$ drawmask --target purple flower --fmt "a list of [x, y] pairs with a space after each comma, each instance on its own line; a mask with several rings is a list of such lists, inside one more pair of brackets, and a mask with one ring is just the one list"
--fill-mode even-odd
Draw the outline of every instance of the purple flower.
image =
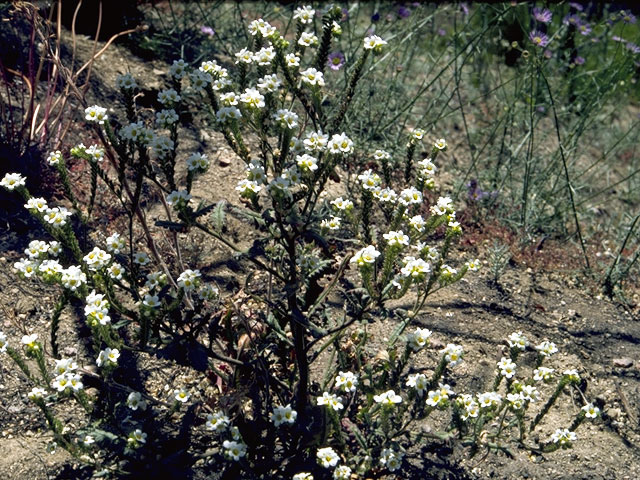
[[469, 8], [466, 2], [462, 2], [460, 5], [460, 7], [463, 12], [465, 16], [468, 15], [469, 15]]
[[591, 26], [587, 23], [581, 23], [577, 28], [581, 35], [582, 34], [584, 36], [588, 36], [591, 32], [592, 31]]
[[626, 23], [631, 24], [635, 24], [637, 20], [636, 19], [635, 15], [629, 12], [623, 11], [620, 12], [623, 22]]
[[547, 9], [542, 9], [534, 6], [533, 11], [533, 16], [536, 21], [543, 23], [547, 23], [551, 22], [552, 18], [552, 13], [551, 11]]
[[447, 33], [445, 29], [440, 28], [439, 30], [438, 28], [437, 34], [441, 36], [445, 36]]
[[545, 113], [546, 110], [544, 106], [540, 105], [541, 106], [536, 107], [536, 111], [539, 113]]
[[577, 12], [578, 11], [582, 12], [584, 9], [583, 5], [577, 2], [569, 2], [570, 7], [574, 8]]
[[349, 12], [347, 8], [342, 8], [342, 16], [341, 21], [345, 21], [349, 19]]
[[582, 65], [586, 62], [585, 61], [584, 57], [578, 56], [574, 59], [574, 63], [577, 65]]
[[580, 18], [578, 15], [574, 14], [568, 14], [570, 15], [566, 15], [563, 19], [563, 24], [566, 25], [572, 25], [577, 27], [578, 26], [582, 23]]
[[209, 36], [214, 36], [215, 34], [215, 33], [214, 29], [208, 26], [203, 25], [200, 29], [201, 33], [202, 33]]
[[531, 42], [540, 47], [545, 47], [549, 44], [549, 39], [547, 35], [537, 30], [533, 30], [529, 35], [529, 38]]
[[620, 42], [624, 42], [626, 41], [622, 38], [616, 35], [613, 35], [612, 38], [613, 41]]
[[380, 14], [379, 12], [375, 12], [371, 17], [371, 21], [374, 23], [378, 22], [380, 19]]
[[327, 64], [332, 70], [336, 71], [340, 70], [343, 66], [345, 62], [345, 58], [342, 52], [333, 52], [328, 55]]
[[397, 10], [397, 15], [401, 18], [406, 18], [410, 16], [411, 15], [411, 11], [407, 8], [403, 6], [400, 6]]
[[631, 51], [632, 53], [636, 54], [640, 53], [640, 46], [637, 45], [637, 44], [630, 42], [629, 41], [626, 45], [627, 49]]
[[483, 200], [487, 198], [496, 198], [498, 193], [494, 191], [492, 192], [483, 191], [478, 185], [478, 180], [473, 177], [467, 185], [468, 193], [468, 200], [472, 202], [478, 202]]
[[544, 57], [548, 59], [551, 59], [553, 54], [552, 51], [547, 49], [547, 50], [544, 51]]

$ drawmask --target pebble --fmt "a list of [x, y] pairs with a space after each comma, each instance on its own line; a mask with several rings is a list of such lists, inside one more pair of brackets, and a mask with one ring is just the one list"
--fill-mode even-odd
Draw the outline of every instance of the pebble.
[[633, 366], [633, 361], [631, 358], [627, 357], [623, 357], [619, 358], [613, 359], [613, 364], [615, 367], [622, 368], [629, 368]]

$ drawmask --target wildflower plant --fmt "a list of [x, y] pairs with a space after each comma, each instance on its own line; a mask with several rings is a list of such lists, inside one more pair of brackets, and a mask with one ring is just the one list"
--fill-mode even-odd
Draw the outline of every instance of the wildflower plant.
[[[448, 382], [464, 358], [464, 346], [450, 343], [432, 355], [435, 364], [410, 371], [420, 351], [428, 349], [432, 331], [417, 326], [428, 297], [478, 269], [479, 261], [457, 262], [448, 257], [462, 233], [452, 199], [440, 191], [436, 175], [449, 148], [445, 139], [434, 137], [427, 143], [425, 159], [414, 159], [430, 135], [418, 127], [406, 132], [406, 149], [388, 153], [353, 136], [344, 122], [365, 67], [374, 66], [388, 43], [374, 33], [363, 39], [360, 53], [347, 68], [348, 83], [338, 102], [325, 106], [332, 48], [343, 12], [339, 7], [326, 6], [319, 21], [311, 6], [295, 10], [296, 32], [286, 37], [262, 18], [248, 25], [249, 42], [228, 64], [211, 58], [195, 68], [177, 59], [169, 69], [169, 85], [157, 95], [162, 110], [146, 117], [135, 105], [137, 79], [123, 76], [117, 81], [126, 106], [125, 118], [98, 105], [87, 106], [84, 117], [101, 143], [96, 147], [74, 146], [69, 153], [91, 165], [92, 189], [88, 206], [79, 204], [68, 181], [64, 156], [55, 151], [49, 158], [65, 187], [68, 205], [52, 205], [29, 194], [29, 179], [8, 173], [0, 184], [24, 198], [26, 209], [40, 221], [51, 238], [33, 243], [14, 267], [22, 276], [57, 285], [63, 294], [54, 308], [51, 330], [51, 360], [36, 336], [26, 335], [20, 344], [0, 333], [0, 350], [8, 354], [34, 385], [30, 398], [43, 412], [58, 444], [97, 469], [117, 473], [133, 473], [162, 448], [157, 418], [162, 415], [206, 437], [206, 448], [188, 450], [190, 465], [201, 459], [252, 479], [286, 475], [295, 478], [350, 478], [351, 474], [377, 475], [398, 470], [416, 442], [457, 438], [472, 449], [505, 451], [512, 436], [525, 448], [548, 450], [570, 447], [579, 423], [598, 414], [588, 403], [568, 429], [556, 432], [547, 443], [533, 445], [525, 443], [563, 391], [581, 380], [575, 371], [564, 372], [547, 403], [542, 404], [539, 383], [556, 379], [553, 370], [542, 370], [557, 348], [547, 341], [532, 349], [522, 334], [509, 336], [510, 353], [497, 364], [495, 383], [485, 392], [456, 392]], [[234, 206], [255, 230], [252, 246], [243, 250], [226, 232], [227, 203], [198, 198], [193, 181], [210, 168], [210, 161], [201, 151], [181, 155], [178, 118], [195, 105], [209, 114], [196, 120], [220, 133], [247, 173], [235, 188], [244, 207]], [[127, 384], [126, 369], [172, 342], [182, 342], [206, 356], [207, 378], [218, 377], [221, 390], [233, 391], [239, 400], [231, 405], [175, 384], [165, 400], [155, 398], [140, 385]], [[205, 274], [205, 265], [189, 265], [180, 252], [183, 233], [202, 232], [237, 254], [254, 269], [244, 286], [257, 308], [249, 320]], [[94, 352], [94, 374], [59, 355], [58, 332], [61, 312], [68, 305], [82, 305]], [[79, 241], [78, 225], [89, 226], [98, 182], [103, 183], [126, 212], [129, 229]], [[73, 398], [84, 408], [89, 419], [79, 443], [57, 418], [52, 404]], [[367, 356], [368, 324], [383, 315], [397, 320], [397, 327], [377, 358]], [[152, 227], [142, 196], [147, 189], [158, 193], [165, 216]], [[412, 429], [436, 411], [449, 412], [436, 435]], [[357, 182], [339, 195], [330, 185], [354, 164], [358, 165]], [[537, 355], [537, 370], [523, 374], [516, 359], [529, 353]], [[174, 254], [161, 253], [155, 226], [172, 240]], [[390, 302], [403, 298], [413, 303], [410, 310], [393, 309]], [[311, 366], [322, 361], [325, 378], [314, 378]], [[99, 385], [96, 393], [85, 392], [83, 382], [90, 379]], [[404, 163], [398, 174], [390, 165], [394, 158]], [[30, 360], [35, 360], [39, 374], [31, 372]], [[133, 230], [141, 232], [144, 242], [137, 242]], [[359, 157], [374, 159], [364, 167]]]

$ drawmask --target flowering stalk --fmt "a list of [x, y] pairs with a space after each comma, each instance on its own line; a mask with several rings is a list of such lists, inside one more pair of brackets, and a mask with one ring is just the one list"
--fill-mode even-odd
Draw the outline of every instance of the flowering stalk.
[[350, 78], [348, 86], [340, 106], [340, 109], [338, 113], [334, 118], [331, 123], [330, 131], [333, 132], [338, 131], [343, 121], [350, 103], [353, 98], [357, 84], [360, 79], [366, 61], [370, 51], [365, 49], [363, 53], [356, 63], [352, 74]]
[[318, 49], [314, 64], [316, 69], [321, 72], [324, 73], [327, 63], [331, 42], [333, 35], [333, 24], [341, 15], [341, 10], [339, 6], [334, 6], [323, 16], [323, 29], [322, 38], [320, 42], [320, 46]]
[[531, 423], [529, 431], [533, 431], [533, 430], [546, 414], [558, 398], [564, 389], [570, 382], [569, 378], [567, 376], [563, 376], [559, 382], [557, 387], [552, 395], [548, 400], [542, 409]]
[[55, 306], [52, 314], [51, 325], [51, 340], [52, 354], [55, 358], [59, 358], [57, 335], [60, 323], [61, 314], [65, 307], [69, 302], [69, 295], [67, 290], [65, 290], [62, 296], [58, 301]]

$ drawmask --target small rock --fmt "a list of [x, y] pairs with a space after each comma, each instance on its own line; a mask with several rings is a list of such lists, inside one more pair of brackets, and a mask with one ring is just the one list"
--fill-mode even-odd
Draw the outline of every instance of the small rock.
[[620, 416], [622, 412], [621, 411], [619, 408], [612, 408], [608, 410], [607, 409], [607, 413], [610, 418], [614, 420], [618, 419]]
[[218, 160], [219, 165], [223, 167], [228, 167], [231, 163], [231, 159], [228, 157], [224, 156], [220, 156]]
[[631, 358], [627, 357], [623, 357], [619, 358], [613, 359], [613, 364], [615, 367], [622, 368], [629, 368], [633, 366], [633, 361]]

